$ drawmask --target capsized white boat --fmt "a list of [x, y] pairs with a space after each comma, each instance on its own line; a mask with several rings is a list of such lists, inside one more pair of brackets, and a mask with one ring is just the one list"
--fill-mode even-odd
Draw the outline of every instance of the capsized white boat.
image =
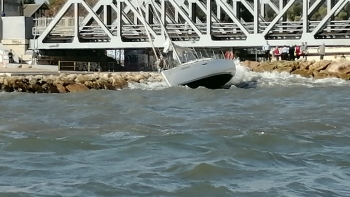
[[236, 70], [234, 61], [225, 59], [218, 59], [206, 58], [204, 59], [200, 59], [188, 62], [181, 65], [161, 72], [162, 75], [167, 84], [171, 87], [176, 86], [187, 86], [191, 88], [204, 87], [211, 89], [216, 89], [221, 88], [231, 80], [235, 74]]
[[204, 87], [211, 89], [215, 89], [222, 88], [226, 84], [232, 79], [236, 72], [235, 64], [233, 60], [223, 59], [207, 58], [203, 58], [197, 59], [192, 50], [187, 48], [178, 46], [168, 39], [164, 46], [164, 53], [168, 53], [169, 51], [173, 51], [173, 58], [179, 60], [179, 62], [184, 62], [177, 66], [161, 72], [162, 75], [167, 84], [171, 87], [176, 86], [187, 86], [191, 88]]

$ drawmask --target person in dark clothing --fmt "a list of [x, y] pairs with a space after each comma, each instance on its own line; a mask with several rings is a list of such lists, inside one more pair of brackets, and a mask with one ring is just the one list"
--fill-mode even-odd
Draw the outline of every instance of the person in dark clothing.
[[9, 62], [10, 63], [14, 63], [13, 54], [12, 49], [11, 49], [8, 54]]
[[295, 59], [295, 46], [291, 45], [289, 49], [289, 59], [290, 61], [294, 61]]

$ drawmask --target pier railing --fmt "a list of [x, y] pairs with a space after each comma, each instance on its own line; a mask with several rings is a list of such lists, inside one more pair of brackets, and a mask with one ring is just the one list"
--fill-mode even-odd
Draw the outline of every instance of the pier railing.
[[61, 71], [73, 71], [94, 72], [110, 72], [131, 71], [152, 71], [156, 70], [155, 66], [144, 62], [134, 63], [122, 61], [110, 62], [98, 62], [76, 61], [58, 61], [58, 70]]

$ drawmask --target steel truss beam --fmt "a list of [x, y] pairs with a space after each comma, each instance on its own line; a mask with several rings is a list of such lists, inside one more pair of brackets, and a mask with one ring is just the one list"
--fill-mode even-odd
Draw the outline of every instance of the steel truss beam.
[[[45, 30], [41, 32], [35, 43], [36, 49], [66, 49], [79, 48], [84, 49], [147, 48], [151, 47], [145, 32], [145, 28], [150, 32], [155, 47], [162, 47], [165, 40], [165, 30], [172, 31], [171, 35], [178, 45], [194, 47], [260, 47], [268, 40], [271, 45], [299, 44], [306, 41], [310, 47], [324, 43], [330, 46], [341, 46], [350, 45], [350, 40], [345, 34], [343, 38], [336, 35], [340, 32], [350, 35], [350, 21], [333, 22], [332, 19], [350, 0], [338, 0], [335, 4], [333, 0], [317, 0], [311, 6], [309, 1], [301, 1], [303, 9], [301, 14], [300, 24], [288, 22], [285, 18], [281, 20], [293, 4], [300, 0], [290, 0], [284, 5], [282, 0], [278, 6], [269, 0], [255, 0], [253, 5], [246, 0], [233, 0], [231, 5], [225, 0], [208, 0], [204, 1], [194, 0], [162, 0], [151, 10], [148, 0], [138, 0], [141, 5], [141, 9], [144, 14], [140, 14], [136, 0], [101, 0], [92, 8], [83, 0], [68, 0]], [[59, 22], [72, 5], [74, 9], [74, 25], [71, 26], [73, 39], [61, 35], [60, 39], [65, 41], [53, 40], [52, 33], [55, 28], [59, 28]], [[254, 22], [250, 23], [244, 22], [240, 16], [237, 6], [239, 2], [253, 14]], [[323, 3], [327, 4], [327, 15], [320, 21], [309, 21], [310, 17]], [[264, 5], [268, 5], [278, 14], [272, 22], [265, 22]], [[96, 40], [92, 41], [82, 41], [81, 36], [86, 29], [95, 34]], [[89, 12], [82, 22], [79, 21], [79, 5]], [[196, 8], [204, 12], [206, 19], [202, 20], [194, 13]], [[229, 23], [220, 21], [221, 12], [234, 22]], [[165, 27], [162, 27], [153, 12], [157, 12]], [[95, 31], [103, 32], [104, 38], [97, 38]], [[98, 25], [95, 30], [89, 27], [94, 20]], [[329, 26], [332, 24], [339, 24], [341, 30], [335, 32], [334, 27], [338, 25]], [[116, 12], [117, 18], [111, 18], [111, 10]], [[213, 3], [217, 5], [216, 14], [211, 8]], [[126, 29], [136, 35], [126, 35]], [[99, 17], [103, 10], [103, 18]], [[130, 41], [125, 42], [126, 36]], [[147, 16], [145, 21], [142, 15]], [[181, 15], [183, 21], [179, 21]]]

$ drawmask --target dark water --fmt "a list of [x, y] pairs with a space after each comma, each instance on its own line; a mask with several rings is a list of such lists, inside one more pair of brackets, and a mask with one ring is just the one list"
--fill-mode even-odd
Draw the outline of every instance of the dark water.
[[285, 75], [243, 73], [234, 87], [228, 90], [218, 90], [175, 88], [164, 88], [162, 84], [132, 85], [130, 89], [118, 91], [94, 91], [70, 94], [42, 94], [0, 93], [0, 197], [75, 196], [103, 197], [116, 196], [222, 196], [285, 197], [303, 196], [312, 197], [350, 197], [350, 95], [349, 83], [334, 79], [316, 81]]

